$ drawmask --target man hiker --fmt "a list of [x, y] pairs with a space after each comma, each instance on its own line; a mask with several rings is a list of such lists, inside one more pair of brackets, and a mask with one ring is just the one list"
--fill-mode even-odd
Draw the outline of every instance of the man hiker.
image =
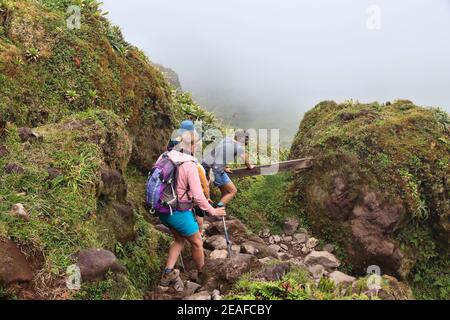
[[245, 150], [245, 144], [237, 141], [247, 137], [244, 131], [238, 131], [236, 134], [234, 139], [230, 137], [226, 137], [219, 142], [214, 148], [211, 153], [204, 155], [202, 164], [205, 169], [209, 178], [209, 172], [212, 170], [214, 177], [214, 185], [220, 189], [221, 193], [221, 199], [217, 206], [224, 206], [230, 202], [235, 196], [237, 192], [237, 188], [236, 187], [228, 175], [228, 174], [232, 174], [232, 170], [227, 165], [233, 162], [239, 157], [244, 161], [246, 167], [250, 170], [254, 168], [250, 162], [249, 155]]
[[[174, 145], [172, 150], [166, 154], [173, 162], [181, 164], [177, 168], [176, 192], [178, 203], [186, 205], [190, 203], [189, 208], [177, 208], [169, 214], [160, 213], [159, 218], [162, 223], [170, 229], [175, 239], [170, 248], [166, 266], [160, 284], [164, 286], [174, 285], [176, 290], [183, 290], [183, 284], [179, 277], [180, 271], [174, 268], [177, 261], [186, 241], [190, 242], [194, 262], [196, 266], [197, 274], [201, 273], [204, 263], [204, 258], [203, 243], [198, 223], [193, 212], [193, 207], [197, 206], [202, 210], [213, 216], [221, 217], [226, 215], [225, 208], [213, 208], [204, 194], [201, 184], [197, 162], [197, 160], [193, 155], [195, 151], [195, 130], [187, 130], [181, 135], [181, 139]], [[162, 155], [157, 163], [161, 160]]]

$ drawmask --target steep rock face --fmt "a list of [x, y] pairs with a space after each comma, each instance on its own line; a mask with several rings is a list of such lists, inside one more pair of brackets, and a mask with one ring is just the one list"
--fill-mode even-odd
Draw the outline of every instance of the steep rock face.
[[113, 27], [101, 14], [97, 4], [93, 2], [82, 6], [81, 30], [68, 28], [66, 8], [73, 3], [67, 1], [7, 1], [1, 3], [0, 36], [0, 134], [3, 122], [12, 122], [19, 126], [34, 127], [49, 123], [55, 123], [70, 114], [93, 108], [110, 109], [120, 116], [125, 124], [133, 144], [132, 162], [144, 171], [148, 169], [164, 147], [170, 135], [173, 125], [170, 90], [163, 76], [138, 49], [125, 42], [118, 28]]
[[423, 262], [439, 256], [448, 257], [448, 247], [450, 231], [450, 120], [446, 113], [437, 109], [428, 109], [415, 106], [409, 101], [398, 101], [389, 105], [348, 103], [322, 102], [305, 115], [291, 150], [291, 158], [311, 156], [316, 158], [313, 168], [294, 177], [293, 193], [305, 210], [315, 233], [340, 242], [346, 248], [348, 261], [361, 271], [372, 265], [379, 265], [384, 272], [406, 277], [418, 262]]

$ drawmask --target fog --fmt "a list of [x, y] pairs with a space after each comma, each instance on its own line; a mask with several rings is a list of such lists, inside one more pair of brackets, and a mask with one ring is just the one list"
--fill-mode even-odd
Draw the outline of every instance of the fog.
[[191, 91], [197, 101], [233, 124], [241, 127], [280, 128], [282, 136], [291, 137], [296, 131], [303, 114], [323, 99], [341, 101], [352, 99], [363, 102], [390, 101], [400, 98], [409, 99], [420, 105], [441, 107], [450, 112], [450, 0], [444, 0], [250, 0], [130, 0], [124, 1], [106, 0], [103, 8], [109, 12], [109, 18], [122, 29], [127, 41], [143, 49], [152, 61], [173, 69], [178, 73], [184, 90]]

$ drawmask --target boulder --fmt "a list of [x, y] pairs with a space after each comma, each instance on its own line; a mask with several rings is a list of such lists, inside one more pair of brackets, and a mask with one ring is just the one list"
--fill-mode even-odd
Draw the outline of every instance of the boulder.
[[209, 259], [215, 260], [218, 259], [226, 259], [228, 256], [228, 252], [229, 251], [221, 249], [223, 250], [216, 250], [212, 251], [210, 255], [209, 254]]
[[[249, 239], [256, 242], [264, 243], [264, 241], [256, 235], [253, 234], [240, 220], [236, 219], [229, 219], [231, 220], [226, 220], [227, 230], [230, 238], [233, 242], [237, 243], [241, 243], [245, 239]], [[219, 235], [224, 237], [224, 228], [223, 223], [220, 219], [220, 221], [212, 221], [210, 226], [205, 232], [207, 236], [212, 236]]]
[[356, 279], [353, 277], [345, 274], [339, 271], [332, 271], [328, 276], [334, 283], [337, 286], [343, 284], [349, 284], [353, 283]]
[[280, 244], [280, 248], [285, 251], [288, 251], [289, 249], [289, 247], [285, 244]]
[[308, 267], [307, 268], [309, 272], [310, 272], [314, 279], [318, 279], [322, 278], [325, 272], [325, 268], [321, 265], [317, 264], [316, 265], [312, 265]]
[[256, 255], [259, 251], [256, 247], [248, 243], [244, 243], [242, 246], [244, 250], [244, 254], [245, 253], [253, 255]]
[[255, 278], [260, 279], [262, 279], [268, 281], [277, 281], [281, 279], [290, 269], [291, 268], [291, 264], [286, 262], [287, 263], [281, 263], [274, 265], [265, 267], [259, 272], [258, 273]]
[[18, 283], [25, 283], [30, 282], [33, 278], [33, 274], [31, 266], [27, 261], [24, 255], [14, 242], [4, 237], [0, 237], [0, 284], [7, 286]]
[[338, 259], [332, 254], [328, 252], [324, 251], [314, 251], [312, 252], [306, 256], [304, 261], [307, 266], [315, 265], [318, 264], [323, 266], [328, 269], [331, 268], [335, 268], [339, 267], [340, 263]]
[[231, 283], [235, 283], [243, 274], [250, 271], [255, 268], [260, 266], [258, 259], [254, 256], [246, 254], [239, 254], [233, 256], [229, 259], [227, 259], [220, 269], [220, 274], [221, 278]]
[[115, 255], [111, 252], [107, 250], [93, 248], [95, 249], [83, 249], [76, 255], [77, 259], [77, 264], [81, 272], [81, 276], [83, 281], [96, 281], [105, 279], [106, 274], [110, 271], [114, 273], [125, 273], [126, 269], [121, 265]]
[[[416, 106], [411, 101], [399, 100], [389, 105], [353, 103], [322, 102], [304, 116], [291, 149], [290, 159], [296, 159], [306, 155], [314, 158], [314, 167], [293, 176], [292, 195], [302, 195], [295, 200], [307, 215], [312, 232], [319, 237], [331, 239], [346, 251], [348, 261], [358, 273], [365, 271], [369, 264], [376, 264], [385, 272], [405, 279], [414, 268], [418, 260], [428, 259], [448, 250], [450, 239], [450, 204], [448, 193], [450, 182], [450, 165], [438, 165], [439, 159], [447, 159], [449, 152], [450, 131], [447, 126], [450, 121], [448, 113], [439, 109]], [[424, 246], [416, 245], [414, 239], [418, 234], [410, 230], [419, 230], [419, 234], [439, 235], [429, 239], [431, 244]], [[333, 129], [333, 134], [329, 135], [329, 128]]]
[[286, 235], [293, 235], [297, 230], [299, 225], [299, 221], [297, 219], [293, 218], [289, 218], [283, 222], [283, 227], [282, 225], [283, 231]]
[[239, 245], [232, 245], [231, 248], [231, 250], [233, 254], [237, 254], [241, 253], [241, 246]]
[[276, 251], [277, 252], [278, 252], [282, 249], [281, 248], [279, 245], [275, 244], [271, 245], [270, 244], [269, 249]]
[[289, 242], [288, 243], [293, 241], [293, 237], [291, 236], [285, 236], [284, 238], [283, 236], [283, 241], [285, 242]]
[[225, 237], [222, 235], [213, 235], [215, 236], [208, 237], [204, 243], [204, 247], [211, 250], [222, 250], [227, 249], [227, 243]]
[[296, 233], [298, 234], [294, 234], [294, 237], [295, 241], [296, 241], [302, 244], [307, 242], [308, 238], [308, 235], [305, 233]]

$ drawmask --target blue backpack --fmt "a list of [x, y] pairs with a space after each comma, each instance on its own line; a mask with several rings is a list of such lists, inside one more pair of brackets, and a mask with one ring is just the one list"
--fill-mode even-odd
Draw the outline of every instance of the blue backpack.
[[[165, 152], [160, 159], [150, 171], [146, 186], [146, 202], [149, 207], [152, 214], [158, 213], [161, 214], [171, 214], [176, 210], [183, 211], [193, 209], [193, 202], [191, 199], [187, 200], [179, 200], [176, 192], [177, 188], [178, 168], [186, 162], [175, 162], [170, 159], [167, 152]], [[182, 198], [186, 195], [188, 191], [186, 191]]]

